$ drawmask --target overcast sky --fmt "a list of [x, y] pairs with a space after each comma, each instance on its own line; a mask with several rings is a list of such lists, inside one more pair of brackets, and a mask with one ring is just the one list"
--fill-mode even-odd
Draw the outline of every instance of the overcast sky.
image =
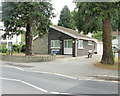
[[58, 22], [60, 13], [62, 9], [66, 4], [70, 10], [71, 11], [73, 11], [75, 7], [75, 5], [72, 1], [74, 0], [52, 0], [53, 7], [56, 9], [53, 11], [56, 15], [56, 17], [52, 19], [52, 23], [55, 24], [59, 23]]

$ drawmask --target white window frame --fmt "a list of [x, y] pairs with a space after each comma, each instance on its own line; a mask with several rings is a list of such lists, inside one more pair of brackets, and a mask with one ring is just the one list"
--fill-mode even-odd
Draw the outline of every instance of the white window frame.
[[91, 45], [92, 47], [93, 43], [92, 41], [88, 41], [88, 45]]
[[[72, 40], [70, 39], [71, 40], [64, 40], [64, 43], [67, 41], [67, 47], [65, 47], [65, 43], [64, 46], [64, 48], [68, 48], [72, 48]], [[71, 41], [71, 46], [69, 47], [69, 43], [68, 42]]]
[[[60, 40], [51, 40], [51, 48], [60, 48]], [[55, 42], [59, 42], [59, 47], [57, 47], [55, 46]], [[53, 45], [52, 46], [52, 44], [53, 44]]]
[[78, 40], [78, 49], [84, 49], [83, 44], [84, 41], [82, 40]]

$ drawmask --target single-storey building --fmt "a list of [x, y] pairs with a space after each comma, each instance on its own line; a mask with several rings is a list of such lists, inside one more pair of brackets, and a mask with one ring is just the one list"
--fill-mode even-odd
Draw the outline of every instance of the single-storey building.
[[94, 52], [96, 49], [97, 45], [94, 38], [89, 37], [85, 35], [80, 34], [77, 32], [71, 29], [62, 27], [60, 26], [54, 25], [50, 27], [48, 34], [45, 35], [41, 37], [37, 36], [34, 38], [33, 51], [36, 54], [48, 54], [55, 53], [61, 55], [72, 55], [73, 57], [87, 55], [88, 51], [92, 51], [94, 54]]

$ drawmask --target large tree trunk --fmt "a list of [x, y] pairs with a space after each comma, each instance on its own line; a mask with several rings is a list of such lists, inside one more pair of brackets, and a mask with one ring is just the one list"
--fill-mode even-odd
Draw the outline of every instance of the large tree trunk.
[[114, 59], [112, 49], [112, 41], [111, 30], [111, 26], [110, 19], [109, 18], [105, 18], [103, 21], [103, 53], [101, 63], [104, 64], [114, 64]]
[[32, 37], [31, 24], [29, 23], [27, 23], [26, 30], [26, 37], [25, 38], [26, 42], [26, 46], [25, 55], [30, 56], [32, 55]]

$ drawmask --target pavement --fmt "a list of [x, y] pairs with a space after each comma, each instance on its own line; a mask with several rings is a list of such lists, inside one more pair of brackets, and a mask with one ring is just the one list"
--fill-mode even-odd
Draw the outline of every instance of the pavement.
[[64, 55], [58, 55], [55, 61], [43, 62], [38, 62], [26, 63], [22, 63], [12, 62], [2, 61], [2, 65], [5, 66], [10, 66], [18, 68], [22, 70], [26, 70], [38, 72], [51, 73], [60, 75], [69, 76], [75, 78], [91, 78], [100, 79], [104, 79], [108, 78], [112, 80], [116, 80], [120, 78], [118, 78], [118, 72], [120, 71], [105, 69], [99, 68], [95, 66], [94, 65], [95, 62], [99, 62], [101, 59], [102, 55], [100, 54], [96, 54], [91, 58], [87, 58], [87, 56], [75, 57], [70, 56], [66, 55], [62, 56]]

